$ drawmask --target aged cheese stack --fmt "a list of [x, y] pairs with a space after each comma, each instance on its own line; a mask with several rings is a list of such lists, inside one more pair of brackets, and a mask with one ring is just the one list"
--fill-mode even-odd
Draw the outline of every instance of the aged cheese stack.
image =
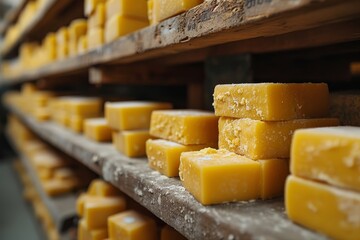
[[87, 26], [88, 30], [87, 35], [81, 38], [79, 42], [78, 49], [79, 53], [83, 53], [89, 50], [102, 46], [104, 42], [104, 29], [106, 18], [105, 10], [105, 6], [106, 0], [85, 0], [84, 9], [84, 14], [88, 17]]
[[[189, 152], [181, 154], [180, 175], [185, 187], [203, 204], [210, 204], [242, 200], [247, 200], [260, 198], [265, 199], [281, 196], [283, 192], [285, 179], [288, 174], [288, 161], [290, 149], [291, 137], [294, 130], [301, 128], [338, 125], [338, 119], [320, 118], [327, 116], [328, 106], [328, 90], [326, 84], [282, 84], [267, 83], [263, 84], [243, 84], [221, 85], [216, 86], [214, 94], [214, 101], [215, 115], [220, 116], [219, 123], [219, 150], [211, 149], [205, 149], [199, 152]], [[313, 98], [320, 99], [314, 102]], [[320, 117], [315, 119], [311, 117]]]
[[149, 25], [147, 13], [147, 4], [146, 0], [139, 0], [135, 1], [131, 0], [106, 0], [106, 13], [105, 36], [105, 40], [107, 43], [112, 41], [121, 36], [128, 34], [137, 30], [145, 27]]
[[149, 131], [151, 113], [155, 110], [173, 108], [170, 103], [136, 101], [125, 101], [123, 102], [107, 102], [105, 105], [105, 115], [108, 125], [113, 129], [112, 135], [113, 143], [116, 149], [128, 157], [140, 157], [145, 156], [145, 142], [150, 138]]
[[162, 139], [148, 140], [146, 144], [146, 151], [150, 167], [169, 177], [175, 177], [179, 175], [180, 154], [183, 152], [199, 150], [208, 147], [217, 147], [218, 133], [217, 129], [218, 119], [213, 113], [197, 110], [159, 110], [152, 113], [151, 119], [150, 132], [151, 136]]
[[297, 130], [294, 135], [291, 151], [291, 176], [288, 177], [286, 184], [285, 202], [287, 214], [291, 220], [312, 229], [326, 234], [335, 239], [359, 239], [360, 233], [360, 131], [360, 127], [328, 127], [326, 128], [317, 128], [301, 130]]
[[91, 119], [86, 119], [84, 122], [84, 136], [92, 140], [100, 142], [107, 142], [112, 140], [112, 131], [105, 118], [89, 118]]

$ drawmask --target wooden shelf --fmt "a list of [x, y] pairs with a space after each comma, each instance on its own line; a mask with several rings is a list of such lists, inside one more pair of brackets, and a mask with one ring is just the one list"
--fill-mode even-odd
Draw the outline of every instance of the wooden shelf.
[[28, 0], [21, 0], [19, 4], [8, 12], [5, 17], [4, 19], [4, 23], [0, 29], [0, 35], [3, 36], [11, 25], [16, 22], [21, 12], [27, 4]]
[[38, 122], [32, 118], [25, 115], [12, 107], [8, 106], [9, 110], [21, 119], [21, 121], [42, 138], [97, 172], [121, 190], [148, 209], [161, 219], [176, 229], [189, 239], [233, 239], [325, 239], [325, 237], [296, 225], [287, 219], [284, 208], [283, 199], [277, 199], [265, 201], [261, 200], [209, 206], [204, 206], [197, 202], [185, 189], [178, 178], [168, 178], [149, 168], [145, 158], [130, 159], [117, 152], [110, 144], [102, 144], [94, 142], [61, 126], [51, 122]]
[[[128, 35], [85, 54], [50, 64], [39, 69], [27, 72], [19, 76], [0, 79], [3, 84], [10, 84], [39, 79], [62, 76], [81, 71], [87, 71], [90, 67], [107, 64], [131, 64], [135, 63], [168, 64], [177, 64], [187, 62], [200, 61], [210, 56], [217, 55], [255, 52], [255, 53], [313, 47], [360, 40], [360, 31], [358, 27], [360, 23], [360, 2], [356, 0], [309, 0], [287, 1], [278, 0], [264, 1], [251, 1], [235, 0], [225, 1], [209, 0], [185, 13], [162, 22], [157, 25], [148, 27]], [[61, 1], [52, 0], [53, 4]]]
[[17, 148], [15, 143], [10, 134], [7, 134], [7, 138], [13, 147], [20, 155], [20, 159], [27, 171], [32, 182], [42, 201], [46, 207], [49, 211], [59, 232], [60, 232], [64, 225], [65, 221], [69, 220], [77, 216], [76, 209], [76, 201], [77, 197], [76, 194], [72, 193], [54, 197], [51, 197], [46, 194], [41, 185], [38, 177], [28, 158], [20, 153], [20, 152]]

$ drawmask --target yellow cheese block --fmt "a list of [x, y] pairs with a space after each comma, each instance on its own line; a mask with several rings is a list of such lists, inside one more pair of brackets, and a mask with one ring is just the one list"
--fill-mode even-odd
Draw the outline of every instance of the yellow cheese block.
[[73, 190], [75, 187], [77, 183], [77, 181], [73, 180], [65, 180], [53, 179], [49, 179], [47, 180], [43, 180], [41, 183], [44, 190], [49, 196], [56, 196], [64, 194], [69, 192]]
[[287, 180], [286, 185], [285, 202], [287, 215], [292, 221], [316, 231], [323, 233], [335, 239], [359, 239], [360, 233], [360, 222], [359, 218], [360, 214], [360, 193], [345, 190], [314, 181], [307, 180], [293, 176], [290, 176]]
[[69, 54], [69, 49], [68, 42], [64, 43], [58, 43], [57, 46], [57, 50], [56, 54], [57, 56], [57, 60], [63, 60], [67, 58]]
[[78, 216], [83, 217], [84, 215], [84, 208], [85, 204], [91, 202], [95, 202], [95, 203], [103, 200], [104, 199], [111, 199], [115, 197], [116, 199], [116, 196], [100, 196], [90, 195], [87, 193], [84, 193], [80, 194], [76, 201], [76, 211], [78, 215]]
[[185, 152], [181, 154], [179, 172], [180, 178], [184, 186], [198, 201], [204, 205], [214, 204], [228, 202], [249, 200], [258, 198], [260, 195], [260, 163], [228, 151], [222, 149], [218, 150], [207, 148], [202, 150], [193, 152]]
[[47, 62], [51, 62], [57, 59], [57, 53], [56, 55], [57, 50], [56, 35], [55, 33], [48, 33], [44, 39], [42, 45], [44, 49], [46, 57]]
[[77, 133], [82, 133], [83, 131], [83, 127], [85, 118], [81, 116], [75, 115], [69, 115], [68, 126], [71, 130]]
[[78, 55], [83, 54], [87, 52], [87, 36], [85, 35], [86, 36], [81, 36], [79, 39], [78, 43], [77, 50]]
[[41, 121], [45, 121], [49, 119], [50, 118], [50, 114], [48, 110], [48, 108], [42, 107], [38, 107], [33, 110], [34, 111], [33, 115], [36, 120]]
[[169, 141], [168, 140], [158, 139], [154, 140], [150, 139], [146, 143], [146, 154], [149, 162], [149, 166], [153, 169], [158, 171], [164, 175], [171, 177], [175, 177], [179, 175], [180, 156], [182, 152], [197, 151], [207, 147], [213, 147], [215, 146], [201, 145], [188, 145], [188, 146]]
[[162, 109], [169, 109], [173, 106], [169, 103], [150, 102], [132, 101], [127, 101], [125, 102], [112, 102], [114, 103], [107, 102], [105, 105], [105, 116], [111, 128], [118, 130], [126, 130], [145, 129], [149, 128], [150, 124], [150, 120], [152, 111]]
[[[149, 13], [149, 17], [152, 21], [152, 24], [155, 24], [173, 16], [177, 15], [190, 9], [202, 3], [204, 1], [202, 0], [150, 0], [153, 2], [148, 5], [149, 9], [151, 8], [150, 12]], [[150, 14], [152, 14], [151, 18]]]
[[71, 57], [76, 56], [77, 54], [77, 43], [78, 45], [77, 41], [71, 39], [70, 41], [69, 39], [68, 46], [68, 56]]
[[161, 235], [160, 240], [185, 240], [187, 239], [173, 228], [168, 225], [165, 225], [161, 230]]
[[112, 133], [111, 129], [108, 125], [106, 119], [102, 118], [97, 118], [95, 119], [86, 119], [84, 123], [84, 135], [88, 138], [97, 141], [101, 142], [104, 141], [111, 141], [112, 137]]
[[326, 182], [333, 185], [360, 191], [360, 127], [329, 127], [327, 128], [316, 128], [296, 131], [294, 135], [291, 152], [291, 173], [297, 176]]
[[47, 150], [43, 150], [43, 151], [33, 155], [34, 156], [30, 159], [33, 164], [37, 167], [52, 169], [68, 166], [71, 164], [68, 159], [63, 156], [51, 151]]
[[161, 110], [159, 111], [154, 111], [151, 118], [150, 134], [153, 136], [173, 141], [184, 145], [205, 144], [214, 145], [218, 140], [218, 118], [211, 112], [196, 110]]
[[107, 1], [105, 0], [85, 0], [84, 5], [84, 14], [85, 16], [89, 16], [95, 11], [97, 6], [101, 3], [105, 3]]
[[89, 29], [98, 28], [96, 27], [104, 28], [106, 19], [106, 15], [105, 4], [103, 3], [99, 3], [96, 7], [94, 13], [88, 17], [88, 29]]
[[95, 28], [89, 29], [88, 33], [87, 34], [87, 44], [88, 50], [91, 50], [99, 47], [103, 45], [104, 41], [104, 29], [100, 27]]
[[84, 219], [87, 226], [90, 230], [102, 228], [107, 228], [107, 218], [112, 215], [124, 211], [126, 207], [126, 202], [124, 198], [120, 197], [112, 197], [110, 198], [102, 198], [97, 201], [85, 201], [84, 208]]
[[33, 93], [37, 91], [37, 89], [35, 85], [31, 83], [24, 83], [26, 84], [22, 84], [21, 87], [21, 94], [24, 95], [28, 95]]
[[153, 13], [154, 1], [152, 0], [148, 0], [147, 2], [147, 6], [148, 16], [149, 22], [151, 25], [155, 23], [153, 19]]
[[146, 155], [146, 142], [150, 137], [149, 131], [147, 130], [124, 130], [126, 131], [122, 131], [118, 132], [114, 131], [112, 136], [113, 140], [113, 143], [116, 149], [125, 155], [129, 157], [141, 157]]
[[71, 114], [84, 117], [92, 117], [96, 116], [100, 114], [102, 110], [102, 101], [100, 98], [92, 97], [67, 97], [65, 101], [65, 111]]
[[54, 170], [53, 175], [54, 179], [64, 180], [68, 179], [72, 179], [77, 176], [77, 172], [74, 169], [70, 168], [66, 167], [68, 168], [62, 168], [56, 169]]
[[240, 119], [221, 117], [219, 121], [219, 148], [224, 148], [235, 153], [248, 156], [253, 159], [290, 158], [290, 151], [291, 141], [293, 133], [296, 129], [329, 126], [335, 126], [339, 124], [338, 119], [331, 118], [313, 119], [300, 119], [277, 122], [268, 122], [257, 120], [247, 119], [249, 118]]
[[38, 168], [37, 171], [38, 177], [42, 180], [47, 180], [52, 178], [54, 173], [54, 169], [44, 168]]
[[106, 3], [106, 18], [110, 20], [113, 16], [118, 15], [137, 19], [146, 21], [148, 20], [147, 11], [147, 0], [139, 0], [135, 1], [131, 0], [108, 0]]
[[[124, 16], [117, 14], [106, 21], [105, 28], [105, 42], [108, 43], [122, 36], [126, 35], [142, 28], [144, 28], [149, 25], [148, 21], [146, 20], [141, 20]], [[140, 0], [138, 1], [142, 1], [144, 0]]]
[[97, 229], [91, 230], [88, 228], [84, 219], [82, 219], [79, 221], [78, 234], [78, 240], [103, 240], [108, 237], [108, 232], [107, 228]]
[[67, 27], [62, 27], [57, 31], [56, 36], [56, 40], [58, 45], [62, 45], [67, 43], [69, 40], [69, 32]]
[[76, 19], [72, 21], [68, 29], [69, 35], [69, 40], [73, 41], [77, 43], [77, 42], [81, 36], [85, 35], [87, 31], [87, 23], [86, 19]]
[[129, 210], [112, 216], [108, 218], [109, 238], [112, 239], [118, 239], [145, 240], [143, 239], [150, 240], [157, 240], [157, 230], [155, 221], [149, 217], [141, 214], [133, 210]]
[[316, 84], [314, 83], [287, 83], [283, 84], [279, 83], [258, 83], [256, 84], [232, 84], [216, 85], [214, 92], [214, 107], [216, 116], [222, 116], [238, 118], [248, 118], [267, 121], [276, 121], [289, 120], [301, 118], [318, 118], [328, 116], [329, 100], [329, 93], [327, 84], [321, 83]]
[[259, 160], [260, 166], [260, 197], [263, 199], [268, 199], [276, 197], [283, 196], [284, 192], [284, 188], [286, 179], [289, 174], [289, 159], [268, 159], [266, 160]]
[[121, 194], [119, 190], [111, 184], [103, 180], [99, 179], [94, 179], [90, 184], [88, 189], [87, 194], [91, 196], [99, 196], [103, 197], [114, 196], [118, 196]]

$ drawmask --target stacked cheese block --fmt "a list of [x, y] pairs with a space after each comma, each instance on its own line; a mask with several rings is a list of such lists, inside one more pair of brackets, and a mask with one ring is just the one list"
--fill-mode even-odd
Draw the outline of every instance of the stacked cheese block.
[[98, 142], [107, 142], [112, 140], [112, 131], [105, 118], [91, 118], [85, 120], [83, 130], [84, 128], [84, 133], [85, 137]]
[[170, 103], [151, 102], [137, 101], [126, 101], [122, 102], [109, 102], [105, 104], [105, 116], [108, 124], [113, 130], [113, 143], [117, 150], [129, 157], [140, 157], [145, 155], [145, 142], [150, 138], [149, 131], [151, 113], [155, 110], [173, 108]]
[[329, 127], [327, 128], [318, 128], [301, 130], [297, 130], [294, 135], [291, 152], [291, 171], [292, 175], [287, 178], [285, 197], [287, 213], [290, 219], [297, 223], [326, 234], [335, 239], [359, 239], [360, 235], [360, 127]]
[[148, 0], [148, 15], [150, 23], [150, 24], [154, 25], [166, 19], [174, 16], [184, 12], [202, 3], [204, 1], [202, 0]]
[[[180, 176], [185, 187], [203, 204], [208, 204], [261, 198], [266, 199], [283, 195], [284, 182], [288, 173], [288, 161], [290, 150], [291, 138], [294, 130], [301, 128], [338, 125], [338, 119], [320, 118], [310, 119], [314, 117], [326, 117], [328, 109], [328, 89], [326, 84], [283, 84], [266, 83], [262, 84], [244, 84], [222, 85], [215, 86], [214, 101], [215, 115], [220, 116], [219, 123], [219, 150], [211, 149], [205, 149], [199, 152], [189, 152], [181, 155]], [[313, 102], [316, 97], [317, 101]]]
[[146, 151], [150, 167], [169, 177], [175, 177], [179, 175], [180, 154], [183, 152], [199, 150], [208, 147], [216, 147], [218, 138], [218, 128], [217, 130], [218, 118], [213, 113], [197, 110], [162, 110], [158, 111], [154, 111], [151, 118], [150, 134], [154, 137], [160, 138], [162, 139], [148, 140], [146, 144]]
[[106, 0], [85, 0], [84, 7], [84, 13], [88, 18], [87, 26], [88, 30], [86, 37], [82, 37], [79, 42], [78, 49], [79, 53], [83, 53], [89, 50], [102, 46], [104, 42], [104, 28], [106, 19], [105, 10], [105, 6]]
[[112, 41], [120, 37], [145, 27], [149, 25], [147, 13], [147, 4], [146, 0], [139, 0], [135, 1], [131, 0], [107, 0], [106, 5], [106, 13], [105, 36], [105, 40], [107, 43]]

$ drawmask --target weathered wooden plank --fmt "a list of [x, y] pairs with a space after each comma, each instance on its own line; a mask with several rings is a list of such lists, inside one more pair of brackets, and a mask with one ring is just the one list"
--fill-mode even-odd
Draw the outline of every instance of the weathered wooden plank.
[[39, 123], [13, 108], [8, 108], [19, 117], [27, 126], [44, 139], [75, 158], [90, 168], [98, 171], [102, 176], [164, 221], [175, 228], [189, 239], [199, 240], [226, 239], [232, 240], [241, 239], [288, 239], [291, 235], [291, 239], [326, 239], [325, 237], [301, 227], [288, 220], [285, 214], [283, 199], [277, 199], [266, 201], [251, 201], [209, 206], [204, 206], [197, 202], [184, 188], [178, 178], [168, 178], [149, 168], [145, 158], [130, 159], [119, 153], [109, 144], [102, 144], [96, 143], [51, 122]]

